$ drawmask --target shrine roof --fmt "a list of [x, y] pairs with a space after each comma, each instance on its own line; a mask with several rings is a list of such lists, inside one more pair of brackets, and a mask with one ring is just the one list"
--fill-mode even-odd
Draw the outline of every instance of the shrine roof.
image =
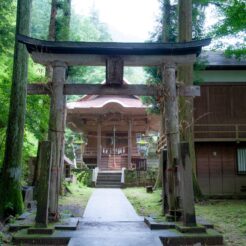
[[105, 107], [110, 104], [117, 104], [124, 108], [132, 108], [145, 109], [148, 107], [142, 103], [140, 99], [136, 97], [118, 96], [90, 96], [90, 97], [79, 100], [75, 102], [73, 102], [67, 103], [67, 108], [72, 110], [73, 109], [97, 109]]
[[21, 43], [25, 44], [27, 48], [30, 53], [35, 52], [49, 53], [58, 54], [78, 54], [101, 55], [165, 55], [183, 55], [194, 54], [198, 55], [201, 53], [202, 47], [210, 44], [211, 39], [207, 39], [187, 42], [173, 43], [130, 43], [108, 42], [82, 42], [60, 41], [50, 41], [35, 39], [27, 36], [21, 35], [17, 35], [17, 40]]

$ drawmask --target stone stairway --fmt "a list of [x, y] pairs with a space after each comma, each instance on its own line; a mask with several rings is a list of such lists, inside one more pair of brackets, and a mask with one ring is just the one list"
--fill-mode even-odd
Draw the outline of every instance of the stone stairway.
[[122, 187], [121, 180], [121, 172], [111, 171], [102, 171], [100, 172], [99, 172], [97, 177], [96, 188], [120, 188]]

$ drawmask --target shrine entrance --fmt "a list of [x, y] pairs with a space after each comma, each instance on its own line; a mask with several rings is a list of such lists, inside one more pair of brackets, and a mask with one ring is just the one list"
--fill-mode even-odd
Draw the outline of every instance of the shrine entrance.
[[[29, 85], [28, 90], [29, 94], [49, 94], [51, 97], [51, 107], [49, 131], [49, 140], [53, 148], [51, 152], [51, 170], [50, 175], [51, 177], [49, 197], [49, 211], [51, 215], [58, 215], [58, 199], [61, 171], [63, 164], [65, 117], [65, 95], [141, 95], [162, 97], [164, 100], [165, 116], [166, 120], [165, 125], [167, 141], [167, 156], [166, 160], [167, 166], [162, 176], [166, 178], [163, 183], [165, 188], [163, 194], [167, 195], [168, 209], [165, 210], [169, 219], [177, 220], [181, 217], [176, 215], [181, 213], [184, 226], [195, 226], [196, 222], [192, 181], [191, 163], [189, 159], [189, 152], [187, 147], [187, 143], [180, 143], [179, 136], [178, 105], [177, 99], [178, 95], [189, 96], [195, 96], [199, 91], [199, 87], [181, 87], [177, 88], [176, 79], [176, 69], [179, 64], [193, 64], [201, 51], [202, 47], [210, 43], [211, 39], [181, 43], [109, 43], [57, 42], [37, 40], [24, 36], [19, 35], [17, 40], [25, 44], [34, 61], [43, 65], [53, 67], [53, 76], [52, 83], [46, 84], [33, 84]], [[163, 73], [163, 85], [160, 87], [144, 85], [127, 85], [123, 84], [123, 74], [124, 66], [156, 66], [160, 67]], [[88, 66], [102, 65], [106, 66], [106, 85], [73, 84], [66, 84], [66, 68], [73, 65]], [[116, 141], [117, 131], [113, 127], [113, 134], [114, 138], [113, 147], [115, 157], [116, 151]], [[101, 150], [98, 154], [98, 160], [101, 160]], [[100, 141], [97, 148], [101, 148]], [[38, 205], [37, 212], [40, 209]], [[102, 127], [98, 124], [99, 129]]]

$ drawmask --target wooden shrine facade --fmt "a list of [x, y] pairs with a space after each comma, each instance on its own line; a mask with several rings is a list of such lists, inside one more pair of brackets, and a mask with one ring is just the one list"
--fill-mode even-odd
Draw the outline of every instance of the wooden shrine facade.
[[[84, 162], [88, 166], [91, 168], [98, 166], [100, 170], [110, 169], [108, 170], [113, 170], [125, 168], [130, 169], [135, 169], [144, 168], [137, 165], [141, 162], [146, 162], [146, 158], [138, 152], [137, 139], [140, 136], [145, 135], [150, 131], [158, 132], [160, 128], [160, 123], [159, 116], [147, 114], [147, 106], [142, 104], [140, 98], [136, 96], [118, 95], [92, 95], [90, 96], [85, 96], [78, 100], [67, 104], [67, 126], [76, 132], [82, 132], [86, 140], [86, 144], [83, 144], [83, 148], [78, 148], [76, 155], [78, 163]], [[124, 84], [127, 84], [124, 80]]]

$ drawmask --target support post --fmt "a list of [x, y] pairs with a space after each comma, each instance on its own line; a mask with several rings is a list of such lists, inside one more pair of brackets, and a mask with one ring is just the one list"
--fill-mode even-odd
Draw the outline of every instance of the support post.
[[192, 163], [190, 158], [189, 143], [187, 142], [183, 142], [181, 143], [180, 144], [180, 151], [181, 161], [180, 165], [181, 183], [181, 197], [183, 212], [183, 222], [184, 226], [196, 226], [196, 219], [194, 201], [194, 195], [192, 177]]
[[65, 83], [66, 71], [67, 65], [61, 62], [57, 62], [52, 64], [53, 68], [52, 90], [51, 97], [50, 115], [49, 126], [49, 140], [53, 145], [52, 158], [51, 175], [50, 196], [49, 213], [51, 220], [58, 220], [58, 199], [60, 186], [61, 168], [61, 163], [62, 159], [61, 154], [63, 153], [64, 143], [63, 139], [64, 137], [64, 105], [65, 97], [63, 93], [63, 88]]
[[100, 168], [101, 160], [101, 122], [102, 121], [98, 120], [97, 127], [97, 167]]
[[168, 204], [167, 187], [167, 178], [166, 174], [167, 166], [167, 150], [165, 149], [163, 150], [161, 150], [160, 154], [162, 161], [162, 213], [163, 215], [168, 214]]
[[48, 214], [49, 200], [50, 178], [51, 161], [52, 145], [49, 141], [44, 141], [39, 144], [38, 159], [38, 165], [40, 168], [40, 174], [37, 186], [37, 209], [35, 221], [36, 221], [36, 225], [40, 227], [47, 227], [48, 225]]
[[131, 168], [132, 150], [132, 122], [131, 118], [128, 122], [128, 168]]
[[167, 183], [168, 193], [169, 215], [170, 219], [177, 220], [179, 217], [178, 185], [177, 174], [177, 166], [179, 158], [179, 129], [178, 108], [178, 104], [176, 92], [176, 64], [165, 64], [163, 70], [164, 76], [163, 76], [165, 83], [166, 88], [166, 92], [164, 96], [165, 104], [165, 128], [167, 140]]

